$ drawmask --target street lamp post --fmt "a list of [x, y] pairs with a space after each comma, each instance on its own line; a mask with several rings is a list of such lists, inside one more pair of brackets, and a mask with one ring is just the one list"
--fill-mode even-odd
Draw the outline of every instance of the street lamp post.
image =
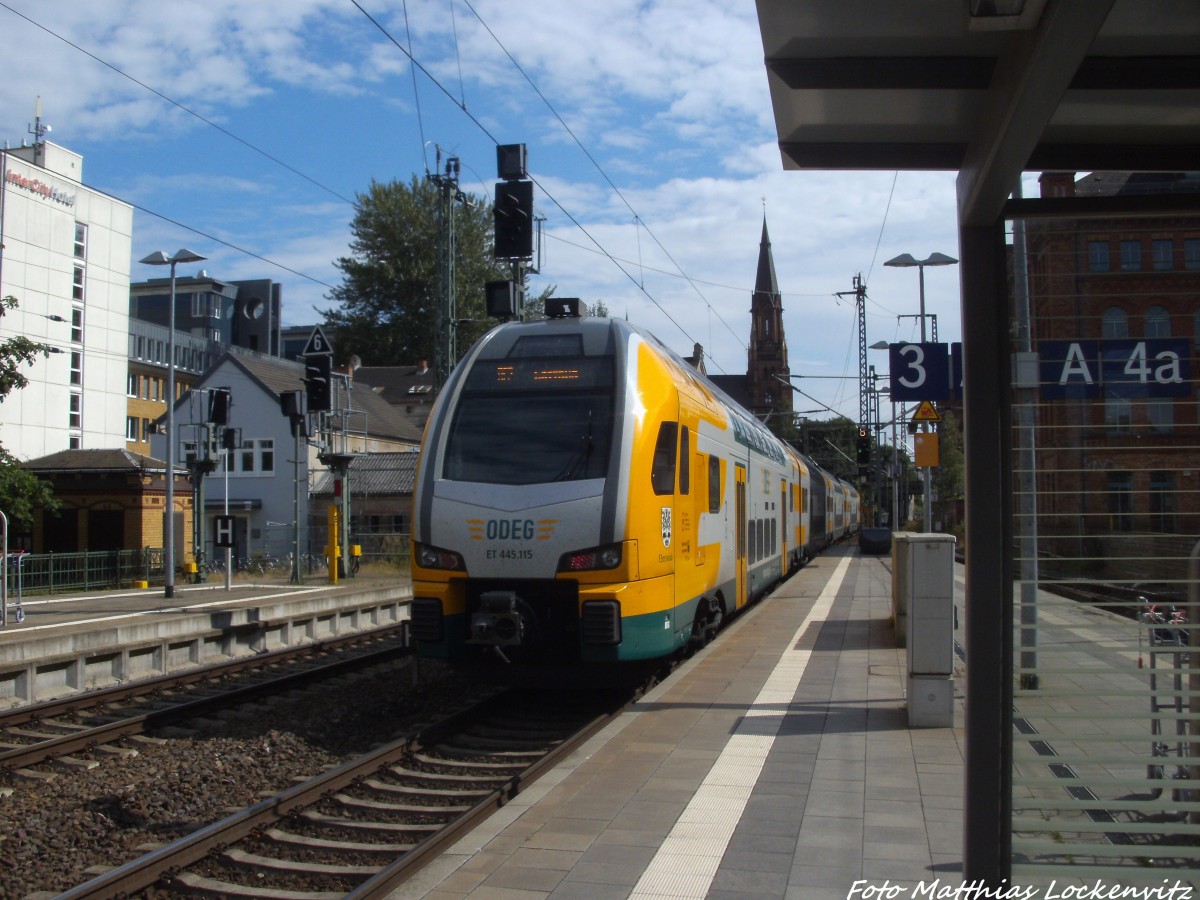
[[[958, 260], [938, 252], [933, 252], [926, 259], [918, 260], [908, 253], [902, 254], [884, 263], [887, 267], [917, 267], [919, 271], [919, 287], [921, 342], [926, 342], [924, 270], [925, 266], [944, 266], [957, 264]], [[927, 467], [924, 474], [923, 495], [923, 528], [926, 533], [932, 531], [931, 508], [931, 471]], [[922, 428], [929, 428], [926, 424]]]
[[180, 249], [170, 258], [162, 251], [156, 251], [139, 261], [143, 265], [170, 265], [170, 280], [168, 326], [168, 371], [166, 433], [166, 484], [164, 538], [164, 598], [172, 598], [175, 592], [174, 523], [174, 455], [175, 355], [175, 327], [176, 267], [178, 263], [198, 262], [206, 258], [186, 249]]

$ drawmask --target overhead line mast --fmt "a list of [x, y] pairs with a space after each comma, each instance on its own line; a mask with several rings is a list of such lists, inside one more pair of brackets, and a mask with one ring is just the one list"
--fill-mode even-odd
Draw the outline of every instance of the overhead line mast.
[[859, 400], [859, 410], [858, 425], [860, 429], [870, 427], [870, 390], [867, 356], [865, 299], [866, 301], [866, 286], [860, 273], [852, 277], [853, 290], [835, 293], [839, 297], [853, 295], [855, 299], [858, 324]]

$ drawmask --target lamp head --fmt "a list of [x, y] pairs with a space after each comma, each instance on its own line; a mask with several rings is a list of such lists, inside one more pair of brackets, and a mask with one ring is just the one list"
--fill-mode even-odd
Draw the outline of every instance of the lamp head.
[[207, 258], [187, 249], [181, 248], [170, 258], [170, 262], [177, 263], [186, 263], [203, 261]]
[[207, 258], [187, 249], [180, 249], [172, 256], [168, 257], [163, 250], [155, 251], [139, 261], [141, 264], [154, 265], [166, 265], [182, 263], [202, 261]]
[[948, 256], [939, 252], [932, 252], [929, 256], [922, 264], [932, 266], [940, 266], [957, 264], [958, 260]]

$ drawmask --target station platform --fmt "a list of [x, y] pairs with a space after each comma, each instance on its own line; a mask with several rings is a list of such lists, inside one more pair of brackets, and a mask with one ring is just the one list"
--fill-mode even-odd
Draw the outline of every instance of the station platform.
[[[395, 892], [394, 898], [551, 898], [778, 898], [846, 900], [855, 886], [959, 884], [962, 878], [963, 786], [963, 663], [956, 658], [955, 728], [908, 728], [905, 650], [897, 648], [891, 624], [891, 557], [861, 556], [856, 545], [846, 542], [817, 559], [740, 617], [717, 640], [597, 736]], [[954, 567], [956, 604], [961, 602], [961, 566]]]
[[176, 584], [174, 597], [165, 598], [163, 587], [24, 597], [19, 605], [23, 615], [18, 622], [11, 597], [7, 625], [0, 629], [0, 708], [21, 705], [215, 662], [407, 620], [411, 586], [407, 577], [361, 576], [331, 584], [325, 579], [309, 578], [299, 585], [285, 580], [234, 581], [227, 592], [222, 578], [200, 584]]

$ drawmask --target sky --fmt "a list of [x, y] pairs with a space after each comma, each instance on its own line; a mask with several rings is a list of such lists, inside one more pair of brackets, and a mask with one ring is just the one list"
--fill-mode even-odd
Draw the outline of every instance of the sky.
[[[0, 0], [0, 33], [5, 34], [5, 77], [0, 82], [0, 139], [13, 147], [30, 140], [38, 97], [50, 141], [83, 155], [83, 183], [135, 206], [131, 280], [162, 276], [135, 261], [156, 250], [190, 249], [208, 258], [196, 267], [221, 280], [270, 278], [283, 284], [284, 325], [316, 325], [341, 279], [336, 259], [348, 255], [355, 201], [371, 184], [436, 174], [450, 156], [460, 159], [462, 191], [489, 205], [496, 182], [496, 144], [526, 143], [537, 216], [545, 219], [542, 255], [530, 288], [604, 304], [685, 356], [701, 343], [710, 375], [746, 372], [750, 303], [765, 215], [783, 304], [796, 410], [819, 420], [837, 413], [857, 419], [857, 319], [852, 294], [856, 274], [867, 283], [867, 343], [919, 340], [919, 273], [882, 264], [905, 252], [923, 260], [935, 251], [958, 257], [954, 172], [784, 172], [776, 138], [754, 0], [328, 0], [102, 0]], [[936, 316], [940, 342], [960, 340], [958, 269], [950, 266], [925, 271], [925, 311]], [[869, 362], [886, 373], [887, 353], [871, 350]]]

